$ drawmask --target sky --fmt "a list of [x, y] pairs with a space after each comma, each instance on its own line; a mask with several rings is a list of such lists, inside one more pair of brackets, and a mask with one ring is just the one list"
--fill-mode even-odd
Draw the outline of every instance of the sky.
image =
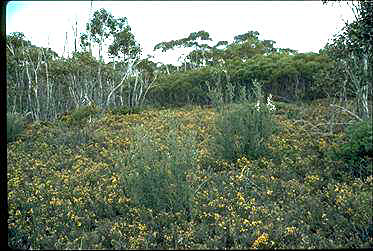
[[[267, 39], [276, 41], [275, 47], [295, 49], [299, 52], [318, 52], [344, 25], [344, 21], [353, 21], [353, 13], [346, 3], [341, 4], [335, 3], [323, 5], [321, 1], [93, 1], [91, 13], [102, 8], [108, 10], [115, 18], [126, 17], [136, 39], [141, 45], [143, 52], [143, 57], [150, 55], [154, 56], [154, 61], [177, 64], [177, 58], [186, 51], [180, 50], [163, 53], [159, 51], [153, 51], [154, 46], [160, 42], [174, 40], [186, 37], [192, 32], [203, 30], [209, 32], [211, 38], [216, 42], [225, 40], [231, 42], [235, 36], [250, 31], [256, 31], [260, 33], [259, 40]], [[34, 45], [51, 48], [61, 56], [67, 56], [73, 47], [73, 26], [77, 21], [79, 33], [85, 31], [85, 26], [89, 19], [91, 1], [10, 1], [6, 7], [6, 33], [17, 32], [22, 32]]]

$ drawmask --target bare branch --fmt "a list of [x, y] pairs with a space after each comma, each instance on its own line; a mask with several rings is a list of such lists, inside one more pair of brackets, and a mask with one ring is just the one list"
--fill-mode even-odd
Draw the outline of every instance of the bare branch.
[[331, 104], [330, 105], [330, 106], [339, 108], [343, 110], [345, 112], [346, 112], [356, 118], [360, 121], [362, 121], [362, 119], [357, 115], [343, 107], [337, 105]]

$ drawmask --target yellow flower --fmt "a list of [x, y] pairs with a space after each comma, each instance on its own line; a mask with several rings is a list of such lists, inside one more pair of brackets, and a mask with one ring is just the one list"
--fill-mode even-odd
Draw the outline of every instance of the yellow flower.
[[243, 225], [244, 224], [250, 225], [250, 221], [248, 219], [244, 219], [243, 221]]
[[249, 224], [253, 227], [254, 227], [258, 225], [262, 224], [262, 221], [258, 220], [260, 221], [254, 221]]
[[341, 204], [343, 200], [343, 197], [341, 195], [337, 195], [336, 198], [336, 202], [337, 204]]
[[288, 227], [286, 228], [288, 236], [289, 235], [294, 235], [296, 231], [296, 227], [292, 226], [290, 227]]
[[16, 216], [20, 216], [21, 214], [20, 210], [16, 210]]
[[267, 233], [263, 233], [262, 235], [255, 240], [252, 246], [254, 248], [255, 248], [262, 244], [266, 244], [269, 238], [268, 234]]
[[326, 148], [327, 144], [325, 140], [322, 138], [320, 138], [319, 145], [320, 149], [322, 149]]
[[54, 197], [53, 197], [49, 203], [51, 205], [58, 206], [63, 204], [63, 201]]
[[250, 161], [245, 157], [243, 157], [237, 160], [237, 162], [238, 166], [242, 168], [249, 167], [250, 165]]
[[245, 200], [241, 192], [237, 192], [237, 197], [239, 201], [240, 206], [241, 205], [245, 203]]
[[145, 232], [146, 232], [147, 227], [146, 226], [145, 224], [139, 224], [139, 227], [140, 231]]
[[310, 183], [312, 183], [320, 180], [320, 177], [317, 175], [310, 175], [308, 176], [304, 179]]

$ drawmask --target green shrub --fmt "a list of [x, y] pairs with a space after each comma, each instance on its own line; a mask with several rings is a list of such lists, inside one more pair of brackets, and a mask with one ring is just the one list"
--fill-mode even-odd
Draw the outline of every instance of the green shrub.
[[289, 120], [296, 120], [301, 118], [302, 117], [301, 108], [298, 107], [294, 105], [282, 102], [276, 102], [276, 114], [282, 114], [286, 116]]
[[78, 108], [74, 110], [69, 114], [62, 117], [62, 121], [64, 121], [67, 125], [72, 126], [83, 126], [94, 117], [95, 117], [99, 114], [100, 110], [99, 108], [98, 108], [94, 105], [91, 105], [87, 106], [83, 106]]
[[372, 169], [373, 147], [373, 141], [372, 120], [366, 120], [364, 121], [358, 122], [348, 127], [346, 133], [347, 138], [347, 142], [341, 144], [339, 148], [335, 151], [334, 156], [338, 158], [343, 160], [345, 164], [345, 170], [352, 174], [355, 177], [366, 177], [372, 175]]
[[23, 118], [21, 115], [14, 113], [7, 112], [7, 141], [8, 143], [16, 140], [17, 137], [21, 134], [24, 129], [25, 123]]
[[220, 113], [216, 120], [216, 132], [213, 138], [214, 138], [213, 150], [215, 157], [224, 159], [230, 161], [235, 161], [238, 157], [246, 156], [255, 159], [267, 152], [266, 140], [267, 140], [273, 132], [274, 124], [272, 120], [272, 114], [275, 109], [270, 96], [268, 97], [266, 106], [260, 105], [263, 98], [260, 82], [254, 80], [254, 91], [257, 101], [256, 105], [246, 102], [242, 102], [239, 104], [235, 104], [228, 107], [219, 109]]
[[182, 139], [182, 142], [177, 142], [176, 128], [173, 127], [165, 140], [157, 143], [157, 139], [145, 131], [142, 126], [135, 127], [135, 137], [134, 141], [131, 145], [128, 153], [127, 166], [131, 167], [131, 171], [124, 173], [124, 178], [125, 188], [128, 192], [130, 197], [139, 205], [151, 209], [156, 212], [190, 212], [192, 195], [190, 186], [186, 178], [188, 170], [196, 163], [196, 152], [195, 148], [194, 137], [190, 136]]
[[143, 110], [139, 107], [135, 107], [119, 106], [120, 107], [115, 107], [110, 109], [110, 112], [114, 115], [122, 115], [133, 114], [137, 114], [141, 112]]
[[246, 103], [231, 108], [230, 111], [225, 110], [218, 116], [216, 123], [217, 131], [214, 137], [215, 153], [224, 159], [229, 161], [233, 161], [240, 157], [245, 156], [255, 159], [267, 152], [266, 141], [269, 138], [273, 131], [273, 122], [271, 116], [270, 111], [265, 108], [261, 111], [258, 111], [252, 104]]

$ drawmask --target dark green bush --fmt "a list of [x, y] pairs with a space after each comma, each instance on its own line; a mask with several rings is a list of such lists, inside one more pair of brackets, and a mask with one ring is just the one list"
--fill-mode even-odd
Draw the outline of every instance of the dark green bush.
[[249, 93], [253, 87], [253, 80], [256, 79], [264, 83], [263, 88], [266, 93], [271, 93], [278, 96], [287, 101], [312, 100], [325, 96], [324, 89], [326, 88], [321, 89], [322, 77], [318, 80], [315, 76], [326, 69], [329, 69], [330, 59], [326, 56], [315, 53], [301, 53], [293, 55], [289, 55], [278, 53], [270, 56], [260, 55], [251, 58], [244, 62], [239, 60], [227, 62], [223, 67], [217, 66], [208, 66], [191, 70], [180, 71], [169, 74], [162, 74], [156, 81], [156, 86], [150, 90], [147, 97], [151, 103], [156, 103], [163, 106], [168, 104], [179, 105], [189, 104], [191, 103], [201, 105], [209, 104], [208, 93], [208, 85], [219, 86], [219, 84], [224, 91], [223, 97], [226, 102], [226, 91], [230, 83], [234, 85], [234, 101], [238, 99], [240, 87], [245, 87]]
[[100, 111], [101, 110], [94, 105], [91, 105], [87, 106], [83, 106], [78, 108], [74, 110], [70, 113], [61, 117], [62, 121], [66, 123], [69, 126], [83, 126], [89, 121], [93, 118], [98, 116], [98, 115]]
[[[154, 136], [145, 131], [143, 127], [135, 127], [135, 138], [129, 150], [127, 166], [133, 169], [123, 175], [126, 190], [128, 191], [130, 197], [139, 205], [153, 210], [156, 212], [190, 212], [191, 207], [192, 191], [190, 185], [187, 180], [187, 173], [195, 163], [196, 159], [196, 151], [193, 137], [190, 135], [186, 137], [186, 142], [184, 145], [177, 141], [178, 136], [176, 135], [175, 126], [171, 130], [165, 141], [158, 145]], [[165, 146], [170, 151], [164, 152], [160, 151], [160, 145]]]
[[122, 115], [133, 114], [137, 114], [141, 112], [142, 110], [142, 108], [138, 107], [132, 107], [122, 106], [118, 106], [120, 107], [115, 107], [110, 109], [110, 112], [114, 115]]
[[348, 127], [346, 133], [347, 142], [341, 144], [339, 148], [334, 152], [334, 156], [338, 158], [343, 160], [345, 165], [345, 170], [352, 174], [355, 177], [366, 177], [372, 175], [372, 169], [373, 147], [373, 142], [372, 121], [368, 119], [364, 121], [358, 122]]
[[301, 108], [282, 102], [276, 102], [277, 114], [282, 114], [286, 116], [289, 120], [295, 120], [300, 119], [301, 115]]
[[261, 107], [259, 111], [257, 109], [254, 104], [246, 103], [232, 106], [231, 110], [223, 110], [216, 121], [217, 131], [214, 138], [214, 147], [217, 148], [213, 151], [223, 159], [233, 161], [240, 157], [245, 156], [255, 159], [267, 152], [266, 142], [272, 133], [274, 126], [271, 115], [271, 112], [265, 107]]
[[14, 113], [7, 112], [7, 141], [8, 143], [16, 140], [17, 137], [21, 134], [24, 129], [25, 123], [23, 118], [21, 115]]

